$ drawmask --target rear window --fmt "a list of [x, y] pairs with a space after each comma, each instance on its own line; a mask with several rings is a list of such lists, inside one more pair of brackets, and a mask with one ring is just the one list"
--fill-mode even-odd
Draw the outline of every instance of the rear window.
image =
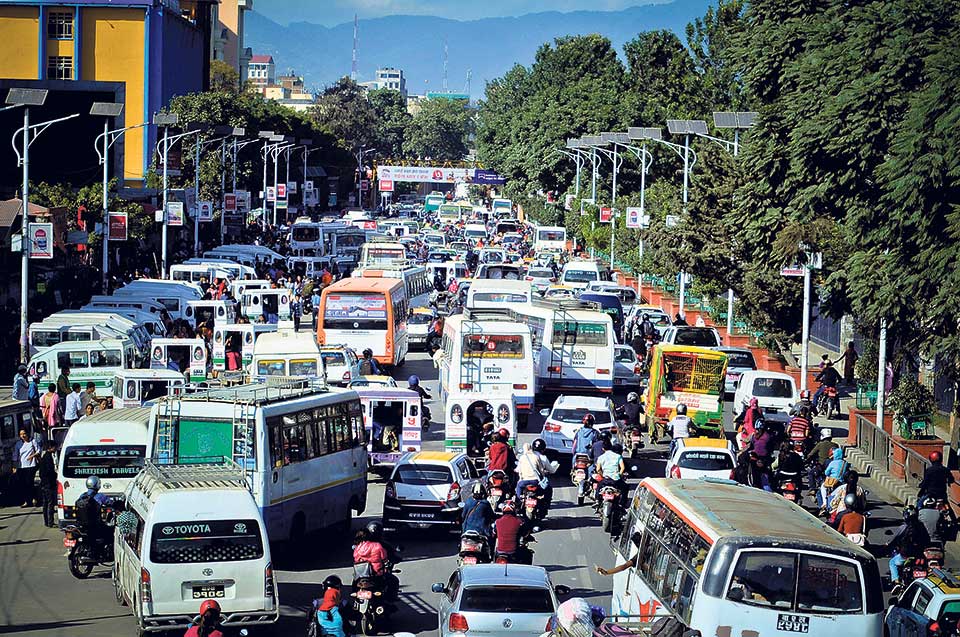
[[296, 359], [291, 359], [289, 365], [289, 374], [292, 376], [317, 376], [317, 364], [316, 360], [308, 359], [304, 359], [300, 360]]
[[434, 319], [431, 315], [427, 314], [420, 313], [416, 313], [408, 318], [408, 324], [412, 324], [419, 325], [428, 324], [432, 323]]
[[524, 354], [522, 335], [496, 335], [468, 334], [463, 337], [462, 347], [464, 358], [522, 358]]
[[761, 378], [755, 379], [753, 389], [753, 396], [760, 398], [792, 398], [793, 394], [793, 390], [792, 383], [786, 379], [770, 378]]
[[636, 361], [636, 355], [633, 349], [626, 348], [617, 348], [615, 352], [615, 360], [618, 362], [631, 363]]
[[607, 346], [607, 330], [605, 324], [585, 323], [555, 322], [554, 327], [552, 345], [557, 346], [586, 345]]
[[598, 273], [595, 271], [571, 270], [567, 270], [563, 275], [563, 280], [567, 282], [589, 282], [598, 280]]
[[321, 352], [321, 357], [325, 365], [345, 365], [343, 353], [337, 352]]
[[683, 453], [678, 461], [678, 465], [682, 468], [699, 471], [715, 471], [728, 470], [733, 468], [733, 461], [730, 455], [722, 452], [714, 451], [691, 450]]
[[103, 478], [134, 478], [142, 468], [146, 445], [87, 445], [68, 447], [65, 451], [63, 467], [63, 477], [67, 478], [84, 479], [90, 476], [97, 476]]
[[521, 293], [499, 292], [476, 292], [473, 298], [474, 302], [514, 303], [525, 303], [529, 300], [527, 295]]
[[419, 486], [449, 484], [453, 482], [452, 472], [448, 466], [444, 465], [414, 464], [405, 464], [398, 467], [394, 474], [393, 479], [396, 483]]
[[261, 376], [282, 376], [286, 374], [285, 365], [285, 361], [281, 360], [261, 360], [257, 362], [257, 374]]
[[542, 588], [507, 586], [486, 586], [482, 587], [471, 587], [464, 589], [460, 603], [460, 612], [530, 613], [537, 613], [550, 614], [554, 612], [553, 602], [548, 589]]
[[550, 415], [550, 419], [565, 423], [570, 423], [581, 424], [584, 417], [589, 413], [593, 414], [597, 425], [610, 424], [611, 418], [609, 411], [594, 411], [584, 408], [558, 408], [553, 410]]
[[726, 352], [728, 360], [728, 367], [756, 369], [755, 361], [751, 353], [744, 352]]
[[719, 345], [716, 337], [712, 330], [708, 328], [699, 329], [694, 328], [692, 329], [681, 329], [677, 331], [674, 344], [681, 345], [712, 347]]
[[153, 526], [150, 551], [151, 561], [155, 563], [166, 564], [229, 562], [259, 559], [263, 557], [264, 549], [259, 524], [255, 519], [243, 519], [239, 520], [185, 521], [158, 523]]
[[554, 277], [553, 271], [549, 269], [530, 269], [527, 274], [528, 276], [536, 278], [545, 278], [549, 279]]

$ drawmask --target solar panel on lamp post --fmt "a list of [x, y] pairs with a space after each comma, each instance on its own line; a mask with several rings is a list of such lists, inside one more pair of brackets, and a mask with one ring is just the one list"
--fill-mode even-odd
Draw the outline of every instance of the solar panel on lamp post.
[[[102, 239], [102, 289], [104, 294], [108, 294], [109, 248], [109, 222], [108, 199], [108, 151], [116, 137], [111, 138], [111, 133], [119, 134], [128, 129], [124, 128], [112, 132], [109, 128], [111, 120], [119, 116], [123, 112], [124, 103], [93, 102], [90, 111], [91, 115], [104, 117], [104, 131], [95, 141], [95, 148], [100, 156], [100, 160], [103, 166], [102, 179], [102, 212], [103, 216], [102, 227], [103, 232]], [[102, 147], [102, 153], [97, 143], [101, 136], [103, 138]]]

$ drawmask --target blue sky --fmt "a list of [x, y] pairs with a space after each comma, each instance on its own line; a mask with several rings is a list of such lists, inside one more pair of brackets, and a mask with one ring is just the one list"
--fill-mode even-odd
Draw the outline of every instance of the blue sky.
[[256, 11], [281, 24], [302, 21], [331, 26], [352, 20], [355, 13], [361, 18], [373, 18], [398, 14], [429, 15], [461, 20], [468, 20], [490, 17], [515, 16], [545, 11], [567, 12], [581, 10], [604, 11], [616, 11], [632, 6], [655, 3], [659, 0], [486, 0], [479, 2], [468, 0], [255, 0], [254, 7]]

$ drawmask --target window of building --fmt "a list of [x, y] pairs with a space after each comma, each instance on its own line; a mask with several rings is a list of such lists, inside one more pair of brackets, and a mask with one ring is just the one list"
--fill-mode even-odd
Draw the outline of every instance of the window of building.
[[71, 56], [48, 56], [47, 79], [64, 80], [72, 79], [73, 75], [73, 60]]
[[48, 12], [47, 31], [47, 39], [73, 40], [73, 12], [55, 11]]

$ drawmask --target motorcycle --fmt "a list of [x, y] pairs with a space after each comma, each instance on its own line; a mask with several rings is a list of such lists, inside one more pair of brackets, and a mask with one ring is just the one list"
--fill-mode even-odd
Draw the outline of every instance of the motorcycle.
[[387, 572], [382, 576], [375, 576], [369, 563], [354, 564], [354, 574], [353, 591], [350, 595], [353, 599], [353, 608], [356, 619], [357, 628], [363, 635], [370, 636], [376, 634], [380, 625], [386, 620], [389, 607], [386, 600], [388, 574], [400, 571], [393, 569], [392, 563], [387, 563]]
[[423, 431], [427, 431], [431, 422], [431, 418], [432, 416], [431, 411], [428, 406], [424, 405], [421, 400], [421, 427]]
[[502, 514], [501, 507], [509, 492], [509, 480], [505, 471], [497, 469], [490, 472], [487, 477], [488, 502], [496, 514]]
[[543, 511], [545, 494], [538, 484], [530, 484], [526, 486], [523, 495], [523, 513], [526, 518], [531, 521], [541, 521], [545, 516], [545, 512]]
[[833, 387], [827, 386], [818, 398], [816, 406], [816, 413], [821, 414], [825, 414], [828, 420], [832, 419], [834, 415], [840, 417], [840, 402], [837, 388]]
[[629, 453], [631, 458], [635, 458], [640, 450], [644, 447], [642, 439], [642, 433], [639, 427], [632, 427], [625, 430], [624, 438], [626, 443], [625, 446]]
[[797, 472], [777, 472], [777, 486], [776, 491], [784, 497], [785, 499], [798, 505], [802, 505], [803, 499], [802, 491], [803, 485], [801, 475]]
[[601, 527], [604, 532], [613, 535], [621, 514], [620, 507], [621, 492], [619, 488], [610, 484], [599, 487], [599, 507], [601, 518]]
[[[494, 563], [499, 564], [520, 564], [533, 565], [534, 552], [528, 545], [537, 541], [531, 533], [519, 539], [519, 546], [517, 551], [512, 553], [508, 553], [496, 551]], [[539, 530], [534, 526], [534, 531]]]
[[590, 482], [588, 478], [588, 473], [591, 463], [588, 454], [577, 453], [574, 457], [571, 470], [571, 480], [577, 489], [577, 502], [578, 506], [582, 506], [586, 496], [590, 495]]
[[112, 538], [103, 538], [95, 539], [75, 525], [71, 525], [65, 528], [64, 546], [70, 549], [68, 555], [68, 565], [70, 573], [77, 579], [86, 579], [91, 573], [94, 567], [99, 565], [110, 566], [114, 560], [114, 550]]
[[460, 566], [488, 563], [491, 561], [487, 538], [481, 534], [475, 531], [466, 531], [461, 536], [458, 562]]

